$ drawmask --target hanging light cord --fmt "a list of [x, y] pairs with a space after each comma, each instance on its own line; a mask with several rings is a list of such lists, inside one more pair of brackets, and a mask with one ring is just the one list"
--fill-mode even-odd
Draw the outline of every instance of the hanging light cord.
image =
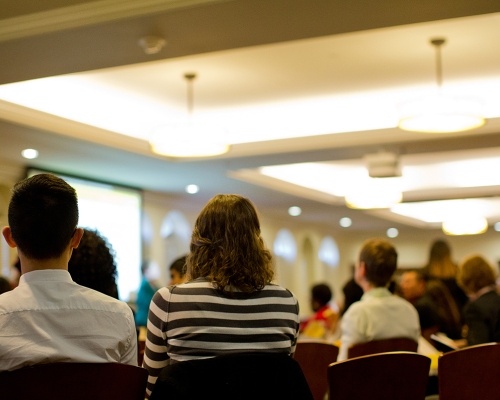
[[445, 39], [439, 38], [440, 39], [435, 39], [431, 40], [431, 44], [435, 47], [436, 51], [436, 75], [437, 85], [439, 89], [442, 87], [442, 83], [443, 79], [442, 74], [442, 63], [441, 46], [445, 43]]

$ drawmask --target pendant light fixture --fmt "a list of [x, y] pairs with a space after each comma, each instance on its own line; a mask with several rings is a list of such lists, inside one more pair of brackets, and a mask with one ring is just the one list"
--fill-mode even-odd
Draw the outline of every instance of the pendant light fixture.
[[229, 151], [230, 147], [224, 140], [225, 134], [224, 130], [219, 128], [198, 124], [193, 121], [194, 95], [193, 82], [196, 77], [195, 73], [186, 73], [184, 76], [187, 82], [187, 123], [183, 124], [161, 126], [155, 129], [151, 134], [149, 143], [153, 152], [165, 156], [179, 158], [202, 157], [208, 157], [223, 154]]
[[436, 51], [436, 71], [437, 91], [436, 95], [403, 104], [399, 107], [400, 115], [399, 127], [404, 130], [428, 133], [447, 133], [463, 131], [477, 128], [485, 124], [485, 120], [482, 114], [482, 107], [481, 103], [471, 98], [455, 97], [445, 96], [442, 92], [442, 57], [441, 50], [446, 41], [442, 38], [430, 40]]

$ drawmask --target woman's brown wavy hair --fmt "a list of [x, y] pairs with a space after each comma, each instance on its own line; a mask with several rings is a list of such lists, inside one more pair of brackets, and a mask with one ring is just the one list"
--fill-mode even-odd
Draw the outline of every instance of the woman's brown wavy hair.
[[251, 202], [242, 196], [231, 194], [219, 194], [212, 198], [200, 213], [196, 221], [192, 236], [190, 247], [190, 253], [187, 260], [188, 272], [191, 279], [205, 277], [214, 283], [219, 290], [230, 291], [232, 287], [248, 293], [260, 290], [273, 280], [272, 256], [265, 246], [260, 234], [260, 225], [256, 210]]

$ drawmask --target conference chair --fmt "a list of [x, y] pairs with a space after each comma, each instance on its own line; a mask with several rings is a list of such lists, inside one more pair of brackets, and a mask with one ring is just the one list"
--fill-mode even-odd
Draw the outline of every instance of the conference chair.
[[313, 400], [313, 398], [299, 364], [291, 356], [284, 354], [254, 353], [230, 354], [206, 359], [202, 359], [180, 362], [169, 365], [162, 370], [154, 387], [150, 400], [186, 400], [210, 398], [221, 400], [281, 400], [290, 399]]
[[439, 400], [470, 400], [474, 399], [489, 400], [498, 400], [500, 396], [500, 343], [488, 343], [457, 350], [443, 354], [439, 359], [438, 366]]
[[328, 368], [329, 394], [329, 400], [350, 400], [359, 399], [382, 400], [423, 400], [425, 397], [429, 371], [431, 360], [427, 357], [413, 352], [392, 352], [370, 355], [346, 360], [331, 364]]
[[328, 367], [331, 363], [336, 361], [339, 352], [339, 348], [333, 344], [322, 341], [306, 341], [298, 340], [296, 348], [294, 358], [300, 366], [303, 372], [313, 396], [314, 400], [323, 400], [328, 388], [327, 371]]
[[376, 340], [368, 342], [354, 344], [349, 348], [347, 357], [348, 359], [372, 354], [382, 353], [396, 351], [403, 351], [416, 352], [418, 347], [418, 343], [412, 339], [406, 338], [392, 338], [390, 339]]
[[0, 399], [5, 400], [27, 400], [31, 399], [42, 400], [67, 399], [76, 400], [144, 400], [148, 374], [146, 370], [136, 366], [114, 363], [50, 363], [26, 367], [9, 372], [0, 372]]

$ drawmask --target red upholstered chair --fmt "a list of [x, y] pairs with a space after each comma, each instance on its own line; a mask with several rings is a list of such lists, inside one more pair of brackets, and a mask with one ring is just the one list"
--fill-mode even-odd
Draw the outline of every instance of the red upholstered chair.
[[418, 347], [418, 343], [412, 339], [404, 338], [393, 338], [391, 339], [376, 340], [368, 342], [353, 344], [348, 350], [348, 358], [351, 358], [374, 354], [397, 351], [403, 351], [416, 352]]
[[469, 400], [473, 399], [490, 400], [500, 400], [500, 343], [488, 343], [457, 350], [443, 354], [439, 359], [438, 367], [439, 397], [440, 400]]
[[323, 400], [328, 388], [327, 371], [328, 367], [331, 363], [336, 361], [340, 349], [332, 344], [320, 341], [298, 341], [295, 352], [294, 358], [299, 364], [304, 374], [310, 389], [315, 400]]
[[393, 352], [370, 355], [346, 360], [331, 364], [328, 368], [329, 392], [329, 400], [359, 400], [363, 399], [378, 400], [423, 400], [425, 397], [431, 360], [427, 357], [416, 353], [408, 352]]
[[129, 365], [114, 363], [54, 363], [50, 364], [41, 364], [12, 371], [0, 373], [0, 399], [5, 400], [28, 400], [32, 399], [41, 400], [67, 399], [76, 400], [144, 400], [148, 374], [145, 369]]

